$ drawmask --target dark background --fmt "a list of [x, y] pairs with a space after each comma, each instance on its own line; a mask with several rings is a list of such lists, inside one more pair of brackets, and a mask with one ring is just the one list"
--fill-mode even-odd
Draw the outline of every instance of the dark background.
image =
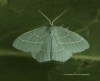
[[[100, 79], [100, 29], [100, 0], [0, 0], [0, 81], [99, 81]], [[28, 53], [24, 53], [12, 47], [12, 44], [15, 38], [16, 38], [23, 33], [33, 29], [47, 25], [49, 25], [49, 22], [38, 12], [38, 8], [39, 9], [52, 20], [57, 16], [63, 12], [64, 10], [68, 11], [53, 24], [60, 27], [63, 23], [65, 28], [69, 27], [69, 30], [73, 31], [81, 35], [89, 42], [90, 46], [91, 47], [87, 50], [78, 54], [74, 54], [72, 58], [67, 61], [63, 63], [57, 62], [51, 62], [39, 63], [30, 56], [32, 55]], [[71, 76], [67, 75], [63, 75], [66, 74], [89, 74], [91, 75], [83, 75], [85, 76], [79, 75], [73, 75]]]

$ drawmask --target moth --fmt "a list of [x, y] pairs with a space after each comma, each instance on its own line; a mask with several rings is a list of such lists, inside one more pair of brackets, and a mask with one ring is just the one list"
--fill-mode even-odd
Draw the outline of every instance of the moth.
[[47, 26], [40, 27], [33, 30], [27, 32], [23, 34], [16, 38], [14, 42], [13, 41], [13, 45], [15, 48], [24, 52], [29, 52], [31, 53], [33, 58], [37, 60], [39, 62], [44, 62], [53, 60], [56, 61], [64, 62], [68, 60], [68, 59], [72, 57], [73, 53], [75, 53], [83, 51], [86, 49], [88, 49], [90, 47], [88, 42], [81, 36], [78, 34], [67, 29], [62, 27], [63, 26], [56, 26], [52, 24], [61, 16], [66, 12], [66, 10], [58, 16], [52, 21], [50, 21], [50, 19], [39, 10], [38, 10], [49, 22], [50, 24]]

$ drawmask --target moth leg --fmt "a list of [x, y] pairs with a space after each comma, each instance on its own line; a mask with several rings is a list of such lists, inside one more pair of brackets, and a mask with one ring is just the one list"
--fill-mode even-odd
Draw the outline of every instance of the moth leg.
[[65, 25], [63, 24], [60, 26], [63, 27]]
[[69, 28], [70, 27], [65, 28], [68, 30]]

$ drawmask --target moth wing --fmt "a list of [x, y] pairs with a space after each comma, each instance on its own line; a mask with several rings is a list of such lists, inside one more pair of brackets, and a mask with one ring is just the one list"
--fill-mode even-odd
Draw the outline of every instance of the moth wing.
[[35, 54], [36, 53], [32, 53], [32, 57], [36, 59], [37, 61], [41, 62], [50, 61], [51, 59], [50, 60], [51, 50], [51, 44], [52, 40], [50, 34], [48, 34], [48, 35], [45, 39], [45, 40], [40, 49], [40, 51], [39, 51]]
[[71, 51], [66, 51], [68, 50], [63, 49], [62, 45], [58, 43], [57, 37], [53, 36], [52, 43], [52, 54], [51, 52], [52, 56], [51, 54], [51, 60], [53, 60], [63, 62], [67, 61], [70, 57], [71, 59], [72, 53]]
[[84, 50], [89, 48], [89, 45], [87, 41], [81, 36], [76, 33], [61, 27], [55, 27], [55, 36], [57, 37], [58, 43], [62, 45], [63, 49], [67, 50], [65, 51], [71, 51], [69, 52], [75, 53], [79, 52], [84, 51]]
[[50, 35], [48, 35], [45, 41], [40, 50], [37, 54], [32, 53], [32, 55], [37, 61], [41, 62], [54, 60], [55, 61], [59, 61], [64, 62], [69, 59], [72, 55], [72, 54], [69, 50], [69, 52], [62, 49], [61, 44], [60, 46], [58, 42], [57, 42], [55, 37], [53, 35], [53, 39]]
[[47, 27], [40, 27], [42, 28], [38, 28], [25, 33], [21, 35], [17, 38], [15, 40], [13, 43], [13, 46], [16, 48], [25, 52], [31, 52], [35, 54], [39, 51], [40, 51], [41, 46], [44, 44], [44, 41], [47, 35], [46, 28]]

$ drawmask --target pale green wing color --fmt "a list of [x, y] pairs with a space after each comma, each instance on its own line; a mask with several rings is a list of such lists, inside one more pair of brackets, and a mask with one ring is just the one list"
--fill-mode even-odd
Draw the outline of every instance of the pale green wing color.
[[42, 45], [42, 43], [43, 45], [45, 40], [47, 36], [48, 31], [47, 33], [46, 27], [40, 27], [42, 28], [38, 28], [31, 31], [25, 33], [20, 36], [14, 41], [13, 46], [16, 48], [25, 52], [31, 52], [35, 54], [39, 51], [40, 51], [40, 49]]
[[50, 55], [51, 57], [51, 47], [52, 39], [50, 34], [48, 33], [47, 37], [45, 38], [44, 42], [41, 46], [41, 47], [37, 53], [32, 52], [32, 57], [36, 59], [37, 61], [41, 62], [50, 61], [51, 60]]
[[82, 37], [76, 33], [73, 32], [64, 28], [56, 26], [52, 26], [50, 27], [44, 27], [38, 28], [34, 30], [27, 32], [23, 34], [16, 39], [13, 44], [14, 47], [25, 52], [30, 52], [32, 53], [32, 57], [36, 59], [37, 61], [41, 62], [53, 60], [58, 61], [64, 62], [70, 58], [71, 58], [72, 54], [75, 53], [83, 51], [88, 48], [89, 48], [89, 45], [87, 41]]
[[13, 44], [14, 47], [25, 52], [30, 52], [32, 53], [32, 57], [38, 61], [41, 62], [48, 61], [52, 60], [59, 61], [63, 62], [69, 59], [72, 55], [73, 54], [69, 51], [63, 49], [62, 47], [63, 46], [59, 44], [56, 38], [56, 36], [52, 35], [52, 29], [55, 29], [52, 27], [51, 26], [48, 30], [48, 27], [40, 27], [42, 28], [38, 28], [34, 30], [27, 32], [23, 34], [16, 39]]
[[70, 51], [65, 51], [57, 41], [55, 37], [56, 36], [52, 36], [49, 34], [45, 41], [40, 50], [37, 54], [33, 53], [32, 54], [32, 55], [36, 60], [40, 62], [49, 61], [53, 60], [56, 61], [64, 62], [70, 58], [71, 58], [72, 54]]
[[54, 35], [53, 34], [52, 43], [52, 54], [51, 59], [54, 60], [64, 62], [68, 60], [70, 57], [71, 59], [72, 53], [71, 51], [68, 51], [62, 48], [64, 47], [62, 45], [58, 43], [57, 37]]
[[54, 29], [54, 34], [56, 37], [59, 44], [62, 45], [63, 49], [67, 51], [69, 51], [73, 53], [75, 53], [79, 52], [84, 51], [84, 50], [89, 48], [89, 45], [87, 41], [81, 36], [76, 33], [73, 32], [67, 29], [61, 27], [55, 26]]

